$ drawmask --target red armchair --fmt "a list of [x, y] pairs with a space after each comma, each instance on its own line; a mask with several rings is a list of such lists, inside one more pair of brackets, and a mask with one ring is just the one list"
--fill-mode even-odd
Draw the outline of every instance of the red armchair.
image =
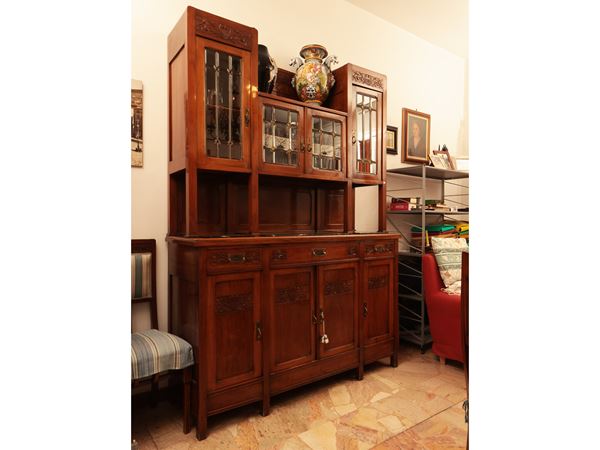
[[446, 358], [464, 363], [464, 356], [462, 344], [461, 325], [461, 296], [449, 294], [440, 290], [445, 287], [440, 275], [434, 254], [424, 254], [422, 260], [423, 282], [425, 301], [428, 313], [430, 330], [433, 340], [432, 351], [440, 357], [441, 362], [445, 363]]

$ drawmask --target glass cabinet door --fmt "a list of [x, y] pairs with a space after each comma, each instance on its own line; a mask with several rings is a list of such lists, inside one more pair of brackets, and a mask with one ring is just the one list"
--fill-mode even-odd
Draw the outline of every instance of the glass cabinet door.
[[301, 173], [304, 165], [300, 152], [304, 149], [304, 142], [302, 138], [303, 108], [293, 105], [289, 105], [276, 101], [268, 101], [263, 99], [261, 109], [262, 131], [261, 135], [260, 166], [263, 171], [278, 173]]
[[206, 167], [222, 166], [226, 167], [237, 166], [250, 167], [249, 157], [250, 135], [250, 105], [249, 92], [245, 87], [249, 82], [249, 56], [248, 52], [213, 42], [207, 42], [201, 41], [201, 51], [197, 54], [202, 55], [203, 61], [200, 76], [203, 102], [199, 107], [199, 113], [204, 113], [204, 125], [200, 132], [198, 145], [200, 149], [199, 162]]
[[355, 111], [353, 120], [352, 151], [354, 159], [354, 165], [353, 170], [354, 176], [365, 178], [375, 178], [379, 176], [378, 171], [382, 146], [381, 137], [381, 94], [376, 92], [368, 93], [362, 90], [355, 89]]
[[323, 175], [328, 178], [338, 178], [344, 176], [345, 162], [345, 142], [344, 138], [346, 130], [345, 127], [345, 117], [339, 116], [324, 112], [307, 109], [307, 125], [310, 124], [307, 140], [309, 144], [307, 150], [306, 173], [318, 173]]

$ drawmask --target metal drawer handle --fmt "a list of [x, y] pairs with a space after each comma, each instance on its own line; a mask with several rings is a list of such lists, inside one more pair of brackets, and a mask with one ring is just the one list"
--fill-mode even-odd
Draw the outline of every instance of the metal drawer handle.
[[272, 259], [278, 260], [282, 260], [287, 258], [287, 255], [285, 251], [279, 250], [275, 250], [272, 254]]
[[326, 256], [326, 249], [322, 248], [316, 248], [312, 250], [313, 257], [314, 256]]
[[245, 118], [245, 125], [248, 126], [249, 126], [250, 122], [250, 112], [249, 108], [246, 108], [245, 111], [244, 120]]
[[367, 303], [363, 303], [363, 317], [365, 317], [366, 318], [368, 314], [368, 310]]
[[242, 263], [246, 262], [246, 256], [243, 254], [228, 254], [228, 262], [233, 263]]
[[256, 340], [259, 341], [262, 339], [262, 330], [260, 322], [256, 322]]
[[387, 247], [381, 245], [377, 245], [376, 247], [375, 245], [374, 251], [377, 253], [384, 253], [388, 251]]

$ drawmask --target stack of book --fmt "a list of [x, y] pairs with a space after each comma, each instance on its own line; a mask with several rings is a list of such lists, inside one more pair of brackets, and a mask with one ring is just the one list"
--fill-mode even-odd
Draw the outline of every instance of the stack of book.
[[[456, 227], [452, 224], [437, 224], [435, 225], [427, 225], [425, 232], [425, 247], [427, 248], [431, 246], [430, 237], [446, 238], [456, 238]], [[421, 227], [415, 226], [414, 225], [411, 229], [411, 242], [413, 246], [421, 247], [422, 231]]]
[[463, 238], [465, 238], [468, 243], [469, 237], [469, 223], [467, 222], [460, 222], [455, 225], [456, 231], [456, 237]]
[[402, 198], [392, 197], [389, 209], [391, 211], [406, 211], [415, 210], [419, 209], [419, 197]]

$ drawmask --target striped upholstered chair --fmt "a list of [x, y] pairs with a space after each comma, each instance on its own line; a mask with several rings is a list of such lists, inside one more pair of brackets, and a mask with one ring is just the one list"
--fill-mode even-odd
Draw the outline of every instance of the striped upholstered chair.
[[151, 321], [151, 329], [147, 330], [132, 332], [131, 345], [132, 385], [134, 386], [143, 381], [151, 381], [152, 385], [151, 395], [154, 403], [158, 392], [158, 383], [160, 375], [176, 370], [183, 370], [184, 399], [183, 406], [184, 423], [183, 428], [184, 433], [189, 433], [191, 427], [190, 416], [190, 391], [191, 371], [194, 360], [192, 347], [188, 342], [172, 334], [158, 330], [156, 291], [156, 244], [154, 239], [132, 240], [131, 267], [131, 293], [132, 303], [148, 303], [150, 307]]

